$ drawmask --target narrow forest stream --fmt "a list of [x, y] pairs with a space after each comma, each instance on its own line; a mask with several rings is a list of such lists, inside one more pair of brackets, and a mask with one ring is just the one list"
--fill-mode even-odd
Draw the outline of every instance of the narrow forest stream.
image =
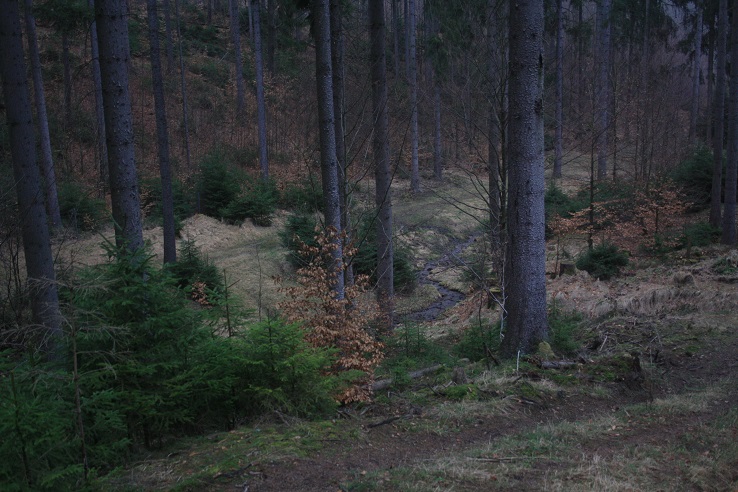
[[471, 235], [464, 241], [456, 242], [452, 250], [435, 260], [427, 262], [423, 268], [418, 274], [418, 285], [431, 285], [437, 290], [440, 295], [438, 299], [428, 306], [424, 308], [410, 313], [402, 318], [404, 322], [426, 322], [433, 321], [446, 310], [451, 308], [460, 302], [465, 299], [466, 295], [456, 290], [450, 289], [431, 277], [431, 273], [438, 268], [442, 268], [446, 269], [451, 268], [459, 264], [458, 256], [479, 237], [476, 235]]

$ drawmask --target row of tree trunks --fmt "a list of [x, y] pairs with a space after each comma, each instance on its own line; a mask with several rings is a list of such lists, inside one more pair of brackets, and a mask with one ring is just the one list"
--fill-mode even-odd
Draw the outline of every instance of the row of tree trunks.
[[37, 164], [35, 132], [31, 102], [26, 73], [18, 0], [1, 0], [0, 8], [0, 74], [2, 78], [6, 117], [8, 127], [15, 185], [23, 243], [27, 276], [34, 324], [43, 329], [39, 334], [42, 349], [52, 359], [59, 359], [61, 355], [60, 344], [62, 332], [57, 289], [43, 192], [41, 188], [41, 178]]

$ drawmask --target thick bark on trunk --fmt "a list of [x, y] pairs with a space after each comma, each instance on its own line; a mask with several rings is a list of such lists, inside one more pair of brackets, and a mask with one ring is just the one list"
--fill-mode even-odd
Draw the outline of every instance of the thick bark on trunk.
[[[268, 0], [268, 6], [267, 12], [268, 20], [267, 51], [267, 68], [271, 76], [273, 76], [275, 72], [275, 62], [276, 40], [277, 23], [276, 20], [276, 0]], [[253, 15], [257, 15], [255, 11]], [[258, 17], [254, 17], [255, 21]]]
[[738, 185], [738, 33], [738, 2], [733, 1], [731, 37], [731, 60], [729, 111], [729, 126], [727, 160], [724, 189], [724, 209], [722, 225], [722, 244], [735, 245], [737, 240], [736, 229], [736, 193]]
[[416, 34], [416, 5], [415, 0], [409, 0], [408, 9], [408, 27], [409, 49], [409, 81], [411, 121], [411, 191], [416, 192], [420, 192], [420, 187], [418, 146], [419, 142], [418, 125], [418, 101], [417, 78]]
[[174, 50], [171, 20], [170, 0], [163, 0], [164, 19], [166, 40], [165, 42], [166, 58], [167, 62], [166, 67], [166, 73], [169, 74], [174, 70]]
[[[92, 58], [91, 63], [94, 88], [97, 129], [97, 141], [99, 164], [99, 180], [100, 184], [99, 188], [100, 194], [104, 197], [108, 188], [109, 179], [108, 172], [108, 160], [105, 125], [102, 90], [97, 30], [97, 23], [93, 20], [90, 26], [91, 48], [91, 52]], [[94, 9], [94, 0], [88, 0], [88, 5]]]
[[[331, 48], [332, 79], [333, 89], [334, 125], [336, 140], [336, 151], [338, 162], [338, 188], [341, 211], [341, 227], [346, 235], [344, 244], [349, 244], [351, 240], [350, 232], [351, 232], [348, 189], [348, 166], [345, 141], [344, 103], [345, 99], [344, 68], [344, 51], [343, 14], [340, 0], [330, 0]], [[353, 268], [349, 263], [344, 272], [346, 286], [353, 285], [354, 281]]]
[[690, 116], [689, 139], [693, 144], [697, 145], [697, 125], [699, 114], [700, 90], [700, 71], [702, 59], [702, 35], [703, 13], [702, 5], [697, 2], [697, 15], [695, 41], [694, 47], [695, 51], [693, 64], [692, 83], [692, 96]]
[[557, 0], [557, 20], [556, 43], [556, 84], [555, 117], [555, 150], [553, 176], [555, 178], [562, 178], [563, 138], [563, 34], [564, 30], [563, 23], [563, 0]]
[[727, 0], [720, 0], [718, 19], [718, 40], [717, 44], [716, 79], [714, 92], [713, 113], [713, 150], [714, 158], [709, 221], [712, 226], [717, 228], [721, 226], [721, 203], [724, 131], [726, 65], [727, 33], [728, 28], [727, 15]]
[[369, 11], [370, 35], [370, 61], [372, 88], [373, 118], [374, 125], [373, 146], [376, 190], [375, 197], [378, 219], [376, 225], [377, 249], [377, 297], [385, 319], [387, 329], [392, 326], [394, 312], [393, 247], [393, 230], [391, 184], [392, 176], [390, 162], [388, 118], [387, 109], [387, 96], [384, 9], [383, 0], [370, 0]]
[[439, 181], [442, 180], [442, 163], [441, 120], [441, 86], [437, 72], [434, 70], [432, 78], [433, 79], [434, 101], [434, 178]]
[[245, 92], [243, 74], [243, 69], [241, 47], [240, 31], [239, 12], [239, 0], [229, 0], [229, 11], [230, 23], [231, 39], [234, 51], [234, 62], [236, 86], [237, 91], [236, 100], [236, 110], [238, 115], [242, 116], [245, 109]]
[[509, 38], [509, 109], [510, 179], [507, 256], [505, 273], [507, 322], [502, 343], [503, 353], [509, 357], [533, 351], [538, 343], [548, 337], [546, 302], [544, 197], [545, 191], [543, 133], [543, 45], [543, 0], [520, 0], [510, 5]]
[[598, 64], [596, 106], [597, 128], [597, 179], [601, 180], [607, 178], [607, 165], [609, 150], [609, 129], [611, 121], [611, 95], [610, 64], [611, 0], [600, 0], [597, 10]]
[[1, 0], [0, 8], [0, 75], [2, 79], [5, 108], [21, 227], [27, 276], [30, 292], [33, 321], [47, 331], [41, 337], [43, 350], [50, 359], [61, 358], [60, 345], [62, 336], [61, 321], [47, 219], [36, 159], [36, 146], [31, 103], [27, 80], [21, 33], [20, 13], [17, 0]]
[[46, 104], [37, 39], [35, 20], [32, 10], [32, 0], [25, 0], [25, 17], [27, 41], [33, 79], [34, 91], [41, 152], [41, 172], [43, 179], [47, 216], [53, 228], [61, 227], [62, 223], [60, 212], [50, 138]]
[[185, 70], [183, 53], [181, 29], [180, 25], [179, 0], [174, 0], [175, 4], [175, 18], [177, 33], [180, 76], [180, 85], [182, 101], [183, 135], [183, 140], [185, 152], [185, 159], [187, 170], [191, 169], [191, 158], [189, 136], [189, 122], [188, 95], [185, 74]]
[[487, 7], [488, 28], [487, 37], [488, 59], [488, 72], [490, 96], [490, 104], [488, 118], [488, 202], [489, 210], [491, 251], [496, 254], [501, 250], [501, 188], [500, 183], [505, 177], [501, 175], [500, 148], [501, 121], [499, 113], [502, 107], [502, 92], [500, 71], [501, 65], [496, 39], [500, 34], [498, 20], [498, 13], [496, 9], [496, 0], [488, 0]]
[[342, 245], [340, 236], [341, 230], [340, 203], [338, 188], [338, 161], [336, 153], [336, 140], [334, 119], [331, 53], [330, 14], [328, 0], [315, 0], [312, 5], [316, 50], [316, 75], [320, 141], [322, 188], [323, 188], [325, 227], [333, 229], [337, 234], [333, 255], [334, 261], [332, 268], [335, 278], [334, 292], [337, 299], [344, 299], [344, 285]]
[[127, 5], [125, 0], [98, 0], [95, 7], [95, 16], [98, 27], [100, 59], [107, 144], [109, 159], [109, 168], [111, 199], [116, 241], [117, 247], [134, 251], [143, 247], [141, 211], [137, 176], [134, 153], [134, 140], [129, 83], [128, 65], [130, 58], [129, 46]]
[[259, 143], [259, 158], [261, 174], [261, 178], [265, 181], [269, 179], [269, 170], [267, 140], [266, 113], [263, 78], [263, 70], [260, 13], [260, 4], [259, 0], [252, 0], [254, 31], [254, 44], [255, 64], [256, 86], [257, 110], [258, 139]]
[[391, 0], [392, 29], [393, 31], [393, 52], [394, 54], [393, 59], [394, 73], [395, 77], [399, 77], [400, 50], [399, 52], [399, 15], [398, 0]]
[[162, 193], [163, 235], [163, 263], [172, 263], [176, 261], [176, 242], [172, 182], [170, 166], [168, 130], [159, 44], [159, 25], [156, 0], [147, 0], [147, 13], [149, 33], [150, 53], [152, 79], [155, 107], [155, 114], [157, 134], [157, 143]]

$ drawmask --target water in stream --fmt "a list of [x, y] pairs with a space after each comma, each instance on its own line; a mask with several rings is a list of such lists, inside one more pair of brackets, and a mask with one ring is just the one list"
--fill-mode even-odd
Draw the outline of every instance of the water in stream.
[[415, 311], [403, 317], [403, 320], [407, 322], [424, 322], [433, 321], [446, 310], [454, 306], [466, 298], [465, 294], [461, 292], [447, 288], [439, 282], [430, 277], [430, 273], [437, 268], [451, 268], [459, 264], [458, 258], [462, 251], [463, 251], [477, 239], [478, 235], [471, 235], [465, 241], [457, 243], [453, 249], [438, 259], [427, 262], [418, 275], [418, 285], [432, 285], [438, 292], [440, 296], [437, 300], [428, 306], [420, 310]]

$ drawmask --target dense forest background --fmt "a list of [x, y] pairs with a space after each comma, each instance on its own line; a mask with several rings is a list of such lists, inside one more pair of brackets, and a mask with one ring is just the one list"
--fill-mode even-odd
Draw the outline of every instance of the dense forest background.
[[[99, 488], [98, 478], [145, 450], [164, 449], [178, 437], [237, 427], [274, 413], [282, 420], [330, 415], [338, 406], [365, 405], [381, 385], [408, 384], [417, 365], [481, 359], [480, 372], [508, 359], [542, 367], [548, 359], [576, 366], [580, 315], [560, 309], [545, 279], [581, 270], [604, 282], [631, 266], [694, 260], [714, 242], [735, 248], [738, 141], [738, 78], [730, 74], [738, 62], [736, 1], [562, 0], [538, 2], [411, 0], [36, 0], [2, 0], [0, 33], [5, 125], [0, 127], [0, 281], [0, 434], [0, 482], [14, 490]], [[443, 357], [419, 327], [462, 298], [464, 324], [476, 314], [479, 330], [457, 335]], [[460, 399], [485, 393], [453, 372]], [[228, 243], [243, 234], [250, 237], [237, 261]], [[720, 275], [735, 273], [734, 259], [722, 259]], [[464, 272], [441, 278], [444, 261]], [[435, 311], [434, 296], [457, 299]], [[622, 371], [633, 371], [635, 362], [618, 360]], [[654, 396], [654, 389], [639, 379], [638, 388]]]

